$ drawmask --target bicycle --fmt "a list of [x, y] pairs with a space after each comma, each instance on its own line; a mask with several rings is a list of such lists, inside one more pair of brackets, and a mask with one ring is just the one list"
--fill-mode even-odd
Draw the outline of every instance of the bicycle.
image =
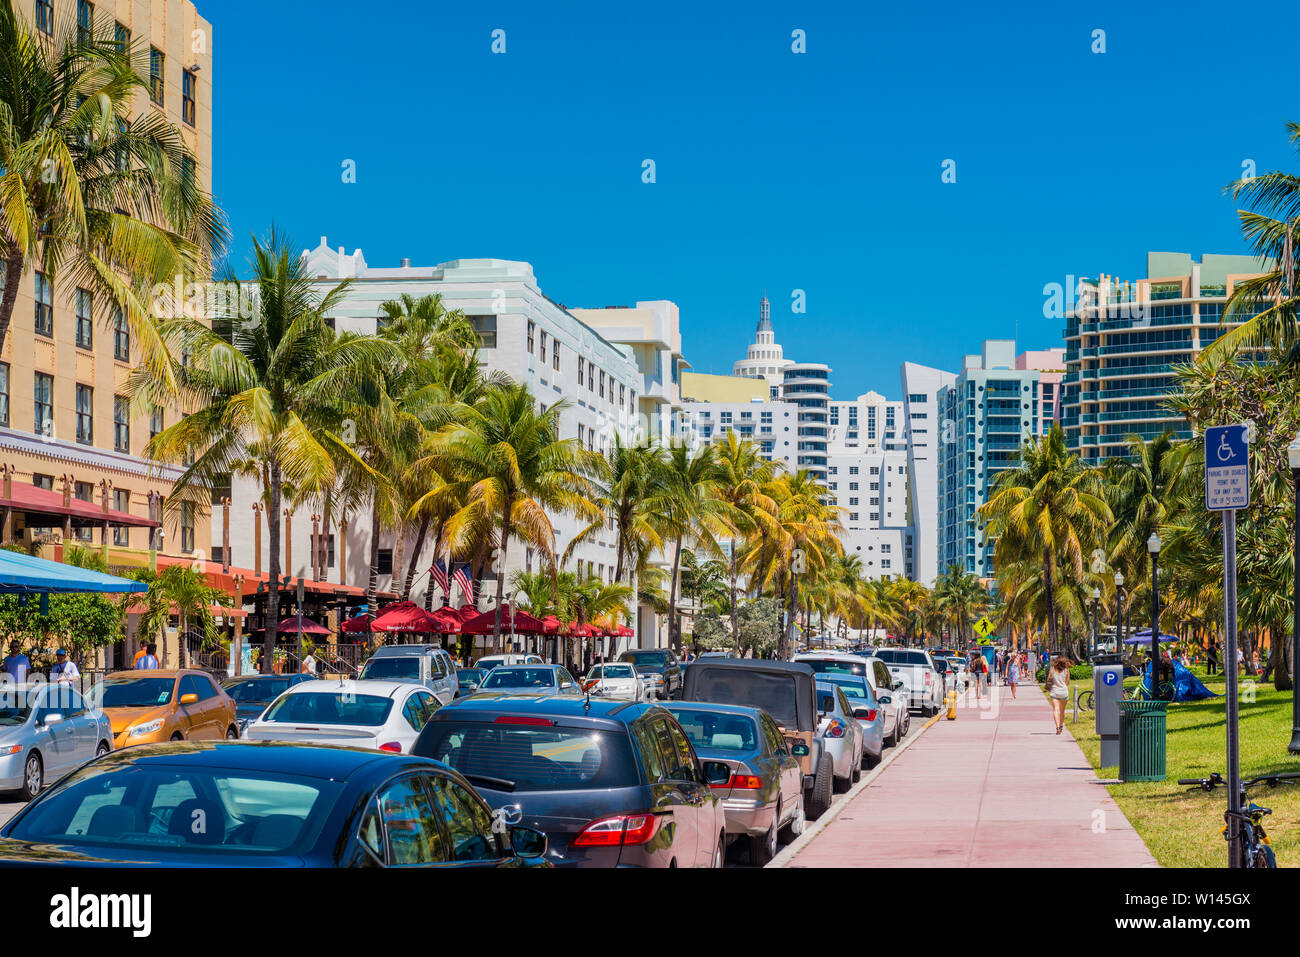
[[1159, 687], [1159, 699], [1152, 698], [1145, 674], [1140, 679], [1138, 685], [1132, 688], [1124, 688], [1123, 697], [1127, 700], [1140, 700], [1144, 701], [1155, 700], [1173, 701], [1176, 693], [1175, 685], [1171, 682], [1162, 682]]
[[[1234, 819], [1240, 822], [1241, 829], [1240, 850], [1241, 857], [1240, 866], [1247, 868], [1277, 868], [1276, 858], [1262, 823], [1263, 818], [1272, 813], [1272, 809], [1247, 801], [1247, 789], [1265, 783], [1271, 788], [1275, 788], [1285, 781], [1300, 780], [1300, 772], [1285, 772], [1264, 775], [1241, 782], [1240, 802], [1244, 809], [1238, 812], [1229, 810], [1224, 813], [1225, 825], [1221, 831], [1227, 841], [1232, 839], [1227, 830]], [[1177, 784], [1190, 786], [1189, 790], [1196, 789], [1211, 793], [1217, 786], [1226, 786], [1227, 781], [1217, 772], [1212, 772], [1208, 778], [1194, 779], [1179, 779]]]

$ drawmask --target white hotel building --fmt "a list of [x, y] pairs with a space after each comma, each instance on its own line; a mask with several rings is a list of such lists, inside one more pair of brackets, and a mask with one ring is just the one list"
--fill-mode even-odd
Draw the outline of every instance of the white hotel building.
[[[329, 315], [337, 331], [376, 332], [381, 304], [407, 293], [416, 297], [439, 293], [446, 309], [462, 309], [481, 335], [481, 359], [487, 369], [504, 371], [516, 382], [527, 384], [543, 408], [565, 400], [561, 418], [561, 437], [576, 438], [588, 449], [603, 451], [610, 446], [616, 433], [627, 440], [635, 434], [648, 378], [638, 366], [636, 346], [612, 342], [542, 292], [529, 263], [491, 259], [456, 260], [431, 267], [412, 266], [405, 259], [399, 267], [370, 267], [359, 249], [349, 255], [328, 246], [323, 236], [317, 248], [303, 252], [309, 272], [324, 293], [345, 278], [353, 280], [343, 300]], [[334, 516], [325, 541], [329, 559], [324, 581], [364, 587], [368, 576], [369, 513], [347, 515], [345, 568], [342, 548], [336, 548], [340, 516]], [[607, 531], [578, 545], [568, 568], [612, 582], [616, 563], [613, 531]], [[312, 507], [303, 507], [294, 514], [288, 537], [291, 560], [283, 570], [295, 577], [311, 578]], [[409, 556], [410, 534], [399, 567], [395, 567], [395, 534], [381, 535], [379, 591], [400, 589]], [[231, 565], [255, 566], [253, 522], [231, 520]], [[254, 480], [235, 477], [231, 490], [233, 516], [246, 517], [259, 494]], [[512, 541], [505, 569], [509, 599], [509, 576], [518, 569], [541, 569], [541, 556]], [[553, 516], [558, 556], [582, 525], [571, 516]], [[419, 556], [412, 599], [422, 604], [432, 555]], [[212, 542], [222, 542], [221, 509], [214, 509]], [[485, 583], [483, 607], [495, 598], [495, 579]], [[267, 535], [262, 535], [261, 568], [267, 568]], [[669, 338], [676, 333], [676, 306], [672, 306]], [[461, 605], [461, 595], [453, 584], [453, 605]]]

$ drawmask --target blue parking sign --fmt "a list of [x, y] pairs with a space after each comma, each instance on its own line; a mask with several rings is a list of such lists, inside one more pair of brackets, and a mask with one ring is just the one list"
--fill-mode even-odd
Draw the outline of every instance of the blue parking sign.
[[1234, 425], [1208, 427], [1205, 434], [1206, 507], [1210, 510], [1228, 510], [1246, 508], [1250, 503], [1248, 424], [1239, 423]]
[[1103, 682], [1107, 685], [1113, 685], [1116, 683], [1117, 677], [1116, 673], [1112, 671], [1103, 672]]

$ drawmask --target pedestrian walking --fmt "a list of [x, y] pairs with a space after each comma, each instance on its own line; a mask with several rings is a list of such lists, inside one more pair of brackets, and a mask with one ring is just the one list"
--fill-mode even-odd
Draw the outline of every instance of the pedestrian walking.
[[65, 648], [59, 648], [56, 652], [56, 663], [51, 670], [51, 678], [57, 683], [66, 683], [71, 684], [80, 678], [80, 673], [76, 664], [69, 659]]
[[977, 653], [972, 657], [971, 668], [974, 688], [977, 700], [982, 697], [985, 691], [988, 673], [988, 662], [983, 654]]
[[1007, 668], [1006, 679], [1006, 683], [1010, 690], [1011, 696], [1014, 700], [1016, 697], [1016, 687], [1019, 679], [1020, 671], [1020, 665], [1018, 656], [1012, 655], [1009, 660]]
[[139, 670], [154, 670], [159, 669], [160, 665], [156, 655], [156, 643], [148, 643], [145, 647], [145, 654], [137, 658], [134, 669]]
[[9, 648], [9, 653], [0, 664], [0, 670], [10, 675], [15, 683], [20, 684], [25, 683], [31, 669], [31, 662], [20, 650], [20, 643], [16, 640], [11, 640]]
[[1056, 735], [1062, 733], [1064, 724], [1064, 716], [1069, 695], [1069, 686], [1071, 662], [1062, 656], [1054, 660], [1049, 668], [1045, 684], [1045, 689], [1049, 695], [1056, 727]]

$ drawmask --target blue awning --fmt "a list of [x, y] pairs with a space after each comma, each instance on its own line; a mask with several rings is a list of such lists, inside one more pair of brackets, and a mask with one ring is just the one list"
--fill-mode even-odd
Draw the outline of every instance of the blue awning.
[[6, 549], [0, 549], [0, 594], [83, 592], [102, 593], [145, 592], [149, 589], [145, 583], [40, 558]]

